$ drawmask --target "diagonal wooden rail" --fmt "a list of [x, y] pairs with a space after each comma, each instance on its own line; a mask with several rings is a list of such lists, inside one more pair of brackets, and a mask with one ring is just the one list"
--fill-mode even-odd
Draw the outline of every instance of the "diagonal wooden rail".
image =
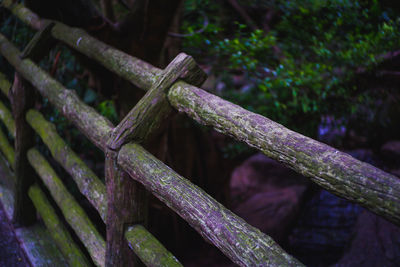
[[[89, 251], [92, 251], [91, 255], [96, 263], [100, 266], [104, 266], [104, 262], [105, 246], [100, 244], [105, 241], [98, 235], [92, 224], [75, 200], [73, 200], [54, 171], [49, 164], [40, 154], [37, 150], [33, 148], [28, 153], [28, 158], [30, 162], [36, 170], [42, 176], [43, 180], [52, 194], [56, 196], [55, 199], [63, 206], [62, 210], [67, 220], [71, 222], [72, 228], [76, 230], [77, 235], [82, 237], [82, 241]], [[42, 138], [55, 157], [63, 166], [68, 172], [69, 165], [64, 162], [69, 162], [73, 165], [77, 165], [82, 169], [74, 168], [71, 174], [79, 188], [79, 183], [85, 183], [80, 188], [81, 192], [90, 199], [95, 196], [99, 195], [100, 199], [99, 205], [93, 205], [101, 215], [106, 204], [105, 197], [105, 188], [104, 184], [95, 186], [99, 191], [97, 192], [86, 188], [87, 179], [91, 181], [99, 179], [93, 175], [84, 164], [57, 134], [54, 125], [44, 120], [43, 115], [34, 110], [30, 110], [30, 115], [27, 114], [27, 120]], [[51, 235], [59, 248], [72, 266], [79, 266], [77, 262], [79, 258], [81, 266], [91, 266], [82, 258], [82, 254], [76, 249], [76, 245], [70, 240], [69, 235], [65, 230], [57, 216], [53, 211], [46, 198], [39, 187], [35, 185], [29, 189], [29, 195], [38, 211], [42, 217]], [[145, 242], [146, 246], [132, 245], [132, 249], [147, 266], [182, 266], [176, 258], [167, 250], [143, 227], [139, 225], [134, 225], [129, 228], [126, 233], [127, 242]], [[3, 74], [0, 72], [0, 88], [4, 94], [8, 95], [11, 85]], [[10, 111], [4, 106], [4, 116], [0, 118], [5, 124], [8, 122], [13, 130], [15, 124]], [[13, 155], [15, 150], [10, 146], [6, 137], [4, 135], [4, 139], [0, 138], [0, 142], [4, 142], [8, 149], [6, 152], [2, 151], [5, 155], [8, 151]], [[13, 197], [7, 195], [1, 190], [3, 200], [12, 202], [12, 200], [4, 197]], [[9, 132], [15, 138], [15, 132]], [[140, 236], [135, 237], [131, 236], [135, 233]], [[5, 205], [6, 208], [13, 208], [9, 205]], [[57, 149], [61, 149], [64, 153], [60, 153]], [[38, 266], [42, 266], [40, 261]], [[99, 182], [94, 181], [95, 184]]]
[[[158, 69], [145, 62], [117, 50], [95, 39], [81, 29], [72, 28], [61, 23], [43, 20], [24, 6], [9, 0], [4, 0], [3, 4], [22, 20], [32, 27], [47, 33], [100, 63], [108, 69], [143, 89], [150, 91], [117, 127], [81, 101], [73, 91], [65, 88], [30, 60], [21, 58], [20, 52], [0, 33], [0, 52], [16, 69], [19, 74], [29, 82], [98, 147], [106, 153], [107, 205], [103, 197], [91, 202], [105, 219], [105, 206], [109, 207], [106, 221], [107, 231], [106, 266], [131, 264], [123, 247], [125, 241], [123, 235], [134, 241], [131, 234], [139, 229], [146, 231], [143, 227], [130, 227], [127, 233], [124, 225], [133, 220], [145, 220], [145, 208], [141, 206], [144, 199], [129, 199], [133, 192], [141, 194], [140, 186], [126, 180], [125, 172], [173, 209], [206, 239], [210, 241], [235, 262], [243, 266], [277, 265], [298, 266], [302, 264], [281, 249], [273, 240], [232, 213], [199, 188], [177, 174], [137, 144], [147, 138], [147, 133], [157, 129], [169, 106], [187, 114], [195, 120], [260, 150], [265, 154], [304, 175], [327, 190], [352, 201], [358, 203], [400, 226], [400, 182], [398, 178], [326, 145], [292, 131], [260, 115], [253, 113], [207, 92], [182, 80], [187, 72], [172, 64], [165, 70]], [[47, 145], [55, 147], [51, 154], [66, 168], [70, 169], [80, 161], [67, 149], [58, 146], [47, 135], [47, 130], [40, 130], [41, 124], [34, 121], [40, 118], [31, 111], [27, 115], [27, 119], [41, 135]], [[80, 169], [69, 172], [80, 184], [83, 177], [79, 176]], [[102, 257], [98, 258], [97, 252], [92, 251], [91, 255], [100, 266], [104, 264]], [[194, 68], [188, 67], [189, 78], [199, 76]], [[183, 56], [181, 61], [177, 58], [175, 62], [187, 62], [192, 66], [190, 57]], [[80, 188], [88, 195], [92, 187], [82, 184]], [[134, 249], [138, 256], [145, 255], [139, 247]], [[4, 116], [0, 116], [12, 131], [11, 125]], [[135, 215], [129, 214], [130, 209], [135, 208]], [[71, 161], [66, 159], [64, 154], [69, 154]], [[146, 234], [147, 239], [153, 236]]]
[[[381, 170], [367, 163], [362, 162], [345, 153], [312, 139], [290, 130], [281, 125], [262, 116], [251, 112], [196, 87], [181, 81], [179, 81], [172, 85], [167, 94], [168, 102], [176, 109], [187, 114], [195, 120], [204, 125], [210, 126], [217, 130], [249, 145], [298, 172], [306, 176], [325, 189], [339, 196], [361, 205], [395, 223], [400, 226], [400, 180], [396, 177]], [[109, 46], [94, 38], [81, 29], [73, 28], [57, 22], [52, 30], [53, 37], [64, 42], [74, 49], [97, 61], [108, 69], [131, 82], [144, 90], [149, 90], [160, 74], [161, 70], [139, 59], [135, 58]], [[23, 21], [35, 29], [39, 29], [47, 22], [23, 6], [5, 0], [4, 5]]]

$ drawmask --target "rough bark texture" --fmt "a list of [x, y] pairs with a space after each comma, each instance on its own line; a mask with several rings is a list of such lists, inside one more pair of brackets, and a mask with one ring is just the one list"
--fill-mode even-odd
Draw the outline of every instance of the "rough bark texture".
[[60, 220], [43, 192], [37, 185], [33, 185], [29, 190], [29, 195], [42, 219], [55, 242], [58, 247], [65, 257], [71, 266], [89, 266], [91, 265], [87, 258], [80, 250], [73, 240], [68, 231]]
[[106, 191], [105, 185], [101, 181], [93, 172], [71, 149], [57, 133], [56, 130], [55, 125], [45, 120], [42, 114], [35, 110], [29, 110], [26, 114], [27, 121], [38, 134], [50, 150], [52, 155], [64, 168], [72, 177], [78, 186], [82, 194], [86, 196], [86, 197], [99, 213], [104, 222], [105, 221], [107, 212]]
[[123, 145], [132, 140], [139, 142], [144, 142], [154, 133], [167, 118], [170, 114], [172, 110], [166, 98], [166, 93], [170, 86], [178, 79], [183, 79], [200, 85], [205, 81], [206, 75], [197, 65], [193, 58], [183, 53], [181, 53], [174, 59], [160, 75], [157, 81], [152, 87], [112, 132], [108, 146], [113, 150], [118, 149]]
[[[182, 82], [178, 82], [173, 85], [168, 94], [168, 99], [173, 106], [203, 124], [211, 126], [221, 132], [225, 133], [258, 149], [270, 157], [283, 163], [298, 172], [310, 177], [315, 182], [331, 192], [362, 205], [367, 208], [395, 223], [400, 225], [400, 183], [399, 179], [328, 146], [294, 132], [266, 118], [243, 109], [197, 88]], [[102, 43], [87, 35], [84, 31], [57, 24], [52, 31], [53, 36], [92, 58], [97, 60], [107, 68], [145, 90], [149, 89], [157, 80], [160, 70], [144, 62], [129, 56]], [[41, 72], [36, 73], [37, 67], [27, 60], [22, 64], [16, 57], [16, 50], [7, 43], [4, 37], [0, 36], [0, 48], [10, 62], [36, 86], [59, 107], [63, 107], [62, 97], [58, 98], [42, 89], [44, 85], [50, 84], [55, 88], [61, 86], [54, 81], [32, 77], [30, 75], [42, 76]], [[40, 20], [34, 15], [22, 7], [14, 5], [12, 11], [33, 27], [38, 27]], [[96, 133], [107, 133], [110, 127], [107, 123], [96, 127]], [[103, 142], [93, 138], [99, 146], [103, 147]]]
[[[182, 82], [174, 83], [168, 95], [168, 99], [173, 106], [203, 124], [211, 126], [217, 130], [258, 149], [270, 157], [279, 161], [298, 172], [309, 177], [315, 182], [329, 191], [363, 206], [395, 223], [400, 225], [400, 180], [368, 164], [359, 161], [348, 155], [323, 144], [294, 132], [264, 117], [248, 111], [195, 87]], [[59, 31], [54, 27], [53, 34], [56, 38], [69, 44], [74, 48], [98, 61], [106, 67], [145, 90], [149, 89], [156, 80], [160, 70], [118, 51], [87, 35], [81, 30], [72, 31], [69, 27], [62, 25]], [[14, 7], [13, 12], [20, 17], [35, 17], [24, 9]], [[86, 41], [80, 46], [79, 38]], [[31, 25], [35, 26], [36, 18]], [[143, 81], [138, 83], [137, 79]]]
[[27, 150], [35, 144], [33, 131], [27, 123], [25, 119], [25, 114], [28, 109], [34, 106], [35, 100], [35, 92], [33, 87], [19, 74], [15, 73], [13, 86], [10, 92], [10, 99], [12, 104], [13, 116], [15, 120], [15, 139], [14, 143], [15, 151], [15, 164], [13, 164], [16, 178], [14, 190], [15, 204], [13, 219], [13, 223], [20, 225], [31, 225], [36, 219], [36, 215], [34, 207], [28, 195], [28, 188], [34, 183], [36, 176], [26, 157]]
[[15, 167], [15, 153], [14, 149], [9, 143], [6, 136], [0, 128], [0, 149], [2, 153], [3, 153], [11, 167], [12, 168], [14, 169]]
[[35, 87], [43, 96], [48, 98], [51, 103], [86, 136], [98, 147], [103, 150], [105, 149], [105, 145], [106, 139], [113, 126], [109, 120], [100, 115], [91, 107], [82, 102], [76, 94], [75, 91], [69, 90], [64, 87], [29, 59], [21, 60], [19, 56], [20, 52], [2, 35], [0, 33], [0, 52], [16, 69], [19, 73]]
[[177, 174], [137, 144], [129, 143], [121, 148], [118, 158], [118, 162], [133, 178], [141, 183], [158, 198], [172, 209], [184, 219], [206, 239], [215, 245], [227, 256], [236, 263], [242, 266], [302, 266], [301, 263], [289, 255], [276, 244], [272, 239], [255, 228], [249, 225], [242, 219], [231, 212], [207, 194], [201, 189]]
[[147, 215], [147, 204], [145, 191], [139, 183], [131, 179], [117, 164], [117, 152], [110, 150], [106, 154], [105, 170], [106, 178], [108, 201], [107, 224], [107, 239], [106, 262], [106, 267], [119, 266], [133, 266], [140, 265], [140, 261], [132, 252], [129, 248], [124, 236], [126, 226], [137, 223], [141, 224], [146, 223]]
[[44, 183], [49, 190], [53, 198], [61, 210], [66, 220], [75, 232], [87, 249], [96, 266], [104, 266], [105, 260], [105, 241], [97, 230], [84, 211], [65, 187], [50, 165], [36, 149], [30, 149], [28, 152], [28, 157], [29, 161]]
[[257, 114], [251, 112], [198, 88], [179, 82], [171, 87], [168, 96], [171, 105], [180, 111], [184, 112], [201, 124], [211, 126], [218, 131], [231, 136], [238, 140], [258, 149], [268, 156], [281, 162], [296, 171], [308, 177], [320, 186], [333, 193], [361, 205], [399, 225], [400, 221], [400, 179], [368, 164], [354, 158], [329, 146], [290, 130], [277, 123]]
[[55, 38], [64, 42], [76, 50], [97, 61], [111, 71], [141, 88], [143, 87], [150, 89], [153, 83], [157, 82], [157, 77], [161, 72], [161, 70], [141, 60], [131, 56], [108, 45], [92, 37], [83, 30], [78, 28], [72, 28], [61, 23], [57, 23], [52, 31], [53, 35]]
[[12, 115], [9, 109], [0, 101], [0, 118], [3, 122], [11, 135], [15, 138], [15, 123]]
[[158, 241], [158, 240], [141, 225], [135, 225], [128, 228], [125, 233], [125, 237], [128, 242], [130, 247], [140, 258], [145, 265], [150, 267], [167, 266], [184, 266], [167, 250]]
[[3, 0], [3, 6], [7, 8], [21, 20], [25, 23], [27, 24], [34, 29], [39, 30], [45, 25], [46, 21], [40, 18], [34, 13], [23, 5], [17, 3], [13, 0]]

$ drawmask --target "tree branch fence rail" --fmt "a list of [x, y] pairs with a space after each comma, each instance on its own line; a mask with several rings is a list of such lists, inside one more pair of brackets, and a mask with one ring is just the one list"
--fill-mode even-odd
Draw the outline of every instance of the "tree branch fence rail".
[[[22, 229], [29, 229], [36, 218], [35, 209], [27, 210], [31, 205], [36, 208], [53, 239], [43, 253], [54, 254], [54, 260], [58, 265], [89, 266], [93, 263], [98, 266], [129, 266], [141, 262], [149, 266], [182, 266], [179, 262], [146, 228], [147, 207], [146, 190], [150, 192], [182, 217], [206, 240], [212, 243], [234, 262], [242, 266], [303, 266], [300, 262], [288, 254], [268, 236], [248, 224], [187, 179], [179, 175], [140, 146], [157, 129], [173, 109], [183, 112], [196, 121], [243, 142], [309, 178], [328, 191], [361, 205], [400, 226], [400, 182], [398, 178], [322, 143], [292, 131], [260, 115], [251, 112], [198, 88], [205, 80], [205, 75], [190, 56], [181, 53], [163, 70], [113, 48], [92, 37], [81, 29], [69, 27], [59, 22], [44, 20], [22, 5], [6, 0], [1, 3], [26, 24], [39, 31], [22, 54], [0, 33], [0, 52], [16, 70], [13, 86], [0, 72], [0, 88], [5, 95], [10, 97], [13, 114], [0, 101], [0, 118], [15, 141], [15, 150], [9, 143], [5, 134], [0, 130], [0, 149], [6, 159], [0, 156], [0, 197], [10, 219]], [[120, 123], [116, 126], [82, 101], [73, 91], [66, 88], [33, 62], [44, 55], [43, 47], [48, 48], [54, 40], [62, 41], [72, 48], [95, 60], [111, 71], [147, 92], [144, 96]], [[71, 122], [94, 144], [105, 153], [105, 185], [68, 146], [58, 134], [53, 124], [45, 120], [42, 114], [33, 108], [32, 99], [34, 88]], [[102, 236], [43, 156], [33, 147], [34, 133], [38, 134], [50, 151], [52, 156], [70, 175], [81, 192], [98, 212], [106, 227], [106, 239]], [[75, 242], [50, 203], [42, 189], [41, 184], [45, 186], [67, 222], [84, 245], [88, 253], [84, 253]], [[54, 242], [64, 258], [55, 254]], [[33, 173], [26, 172], [27, 164], [34, 169]], [[4, 165], [7, 160], [10, 167]]]

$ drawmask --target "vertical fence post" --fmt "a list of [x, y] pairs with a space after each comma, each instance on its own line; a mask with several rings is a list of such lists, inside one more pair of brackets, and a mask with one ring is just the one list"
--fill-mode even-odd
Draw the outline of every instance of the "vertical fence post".
[[26, 111], [34, 106], [35, 100], [35, 92], [33, 87], [19, 74], [15, 72], [14, 82], [10, 94], [11, 94], [10, 98], [12, 105], [13, 114], [15, 121], [15, 127], [16, 131], [15, 136], [15, 164], [14, 169], [15, 173], [14, 196], [14, 208], [12, 222], [18, 225], [31, 225], [36, 219], [36, 211], [28, 195], [28, 189], [35, 181], [36, 177], [35, 172], [30, 165], [27, 158], [27, 152], [34, 144], [34, 133], [30, 126], [26, 122], [25, 117]]
[[142, 185], [130, 178], [129, 175], [120, 169], [117, 163], [117, 158], [118, 152], [109, 149], [106, 151], [105, 170], [108, 207], [106, 224], [107, 228], [106, 260], [105, 267], [118, 266], [136, 266], [140, 265], [140, 260], [130, 249], [124, 235], [126, 229], [129, 225], [136, 224], [146, 224], [147, 208], [146, 192]]
[[166, 98], [166, 92], [173, 83], [179, 79], [184, 79], [199, 84], [203, 83], [207, 76], [196, 63], [193, 58], [183, 53], [181, 53], [172, 61], [162, 73], [157, 81], [145, 95], [117, 126], [113, 129], [107, 142], [108, 149], [106, 153], [106, 177], [108, 204], [107, 223], [107, 237], [106, 266], [128, 266], [135, 261], [131, 260], [133, 253], [125, 250], [127, 247], [127, 243], [124, 239], [124, 235], [125, 227], [135, 224], [143, 224], [146, 218], [147, 206], [146, 191], [140, 184], [129, 177], [129, 175], [122, 171], [117, 164], [118, 153], [121, 146], [132, 140], [136, 142], [146, 142], [155, 131], [159, 130], [161, 126], [169, 116], [172, 110]]

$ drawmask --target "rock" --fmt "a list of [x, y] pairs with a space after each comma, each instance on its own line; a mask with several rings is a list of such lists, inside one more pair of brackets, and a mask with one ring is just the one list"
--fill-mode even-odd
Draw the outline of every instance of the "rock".
[[400, 162], [400, 140], [394, 140], [392, 141], [387, 142], [381, 147], [381, 151], [382, 155], [387, 162], [388, 160], [388, 163], [397, 164]]
[[387, 267], [396, 266], [400, 266], [400, 228], [389, 222], [368, 211], [364, 211], [359, 215], [354, 233], [354, 237], [349, 248], [341, 259], [334, 265], [338, 267], [353, 266], [361, 266], [365, 267], [374, 266], [383, 266]]
[[338, 197], [324, 190], [322, 190], [315, 195], [306, 203], [300, 216], [289, 237], [289, 245], [292, 252], [299, 260], [308, 266], [327, 266], [336, 262], [341, 258], [344, 249], [351, 238], [352, 231], [358, 216], [362, 210], [360, 206]]
[[305, 186], [292, 186], [292, 187], [280, 189], [272, 190], [265, 192], [257, 193], [248, 199], [243, 203], [237, 206], [234, 210], [235, 213], [246, 220], [251, 225], [270, 235], [275, 240], [278, 242], [284, 240], [288, 233], [288, 230], [298, 213], [301, 200], [301, 198], [306, 188]]
[[308, 187], [309, 181], [302, 176], [294, 172], [262, 154], [256, 154], [248, 159], [242, 164], [234, 170], [230, 182], [232, 205], [232, 210], [250, 224], [258, 228], [262, 231], [272, 236], [278, 242], [286, 239], [288, 231], [292, 223], [298, 214], [304, 193]]

